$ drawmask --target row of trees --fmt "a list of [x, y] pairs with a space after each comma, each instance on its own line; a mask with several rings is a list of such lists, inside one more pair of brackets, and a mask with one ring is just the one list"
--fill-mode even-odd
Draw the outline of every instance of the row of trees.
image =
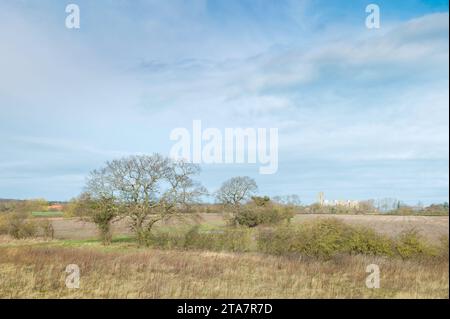
[[[201, 170], [198, 165], [181, 161], [175, 161], [158, 154], [149, 156], [145, 155], [132, 156], [108, 162], [104, 167], [90, 173], [84, 192], [72, 202], [71, 210], [78, 216], [89, 219], [97, 225], [103, 242], [107, 245], [111, 240], [111, 226], [114, 221], [126, 218], [139, 243], [144, 244], [151, 234], [153, 226], [160, 221], [165, 221], [171, 218], [186, 218], [192, 210], [193, 205], [198, 204], [201, 200], [202, 196], [207, 195], [207, 190], [193, 179]], [[224, 183], [215, 195], [218, 201], [228, 207], [236, 215], [242, 204], [250, 199], [255, 193], [257, 189], [255, 181], [248, 177], [235, 177]]]

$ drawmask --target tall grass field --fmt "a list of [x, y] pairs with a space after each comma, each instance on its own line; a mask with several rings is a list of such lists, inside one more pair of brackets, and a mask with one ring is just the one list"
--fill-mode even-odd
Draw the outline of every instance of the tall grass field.
[[[325, 219], [277, 226], [253, 228], [228, 227], [204, 224], [191, 227], [167, 226], [158, 227], [145, 245], [138, 245], [132, 236], [114, 236], [112, 243], [106, 246], [96, 239], [53, 239], [32, 238], [17, 240], [4, 235], [0, 240], [0, 298], [7, 298], [449, 298], [448, 237], [442, 237], [439, 242], [431, 242], [413, 229], [394, 236], [383, 235], [370, 228], [352, 225], [335, 219]], [[71, 289], [66, 286], [67, 273], [66, 266], [76, 264], [80, 271], [79, 289]], [[380, 268], [380, 288], [368, 288], [366, 282], [369, 275], [367, 267], [375, 264]]]

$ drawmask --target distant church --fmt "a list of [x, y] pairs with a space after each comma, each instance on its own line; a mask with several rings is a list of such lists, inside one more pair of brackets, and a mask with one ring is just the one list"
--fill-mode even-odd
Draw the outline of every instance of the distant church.
[[359, 206], [359, 201], [351, 200], [331, 200], [333, 201], [326, 200], [323, 192], [319, 192], [318, 197], [318, 202], [320, 206], [340, 206], [354, 208], [358, 208]]

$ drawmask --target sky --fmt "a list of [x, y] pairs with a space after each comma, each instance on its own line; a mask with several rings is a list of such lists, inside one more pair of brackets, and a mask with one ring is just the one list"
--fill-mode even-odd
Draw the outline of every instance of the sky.
[[[257, 181], [260, 194], [277, 195], [297, 194], [304, 203], [314, 202], [318, 192], [324, 192], [326, 199], [363, 199], [396, 198], [408, 204], [448, 202], [449, 184], [449, 26], [448, 1], [402, 0], [392, 1], [326, 0], [192, 0], [144, 1], [100, 0], [96, 1], [0, 0], [0, 198], [46, 198], [50, 200], [67, 200], [76, 196], [83, 190], [88, 172], [101, 166], [108, 160], [134, 154], [169, 153], [174, 142], [169, 139], [171, 130], [182, 126], [191, 131], [193, 120], [201, 120], [203, 127], [224, 128], [279, 128], [278, 171], [270, 175], [260, 175], [256, 164], [202, 164], [202, 172], [197, 179], [212, 192], [232, 176], [251, 176]], [[80, 7], [80, 29], [66, 29], [66, 6], [71, 2]], [[380, 29], [366, 28], [366, 5], [376, 3], [380, 9]]]

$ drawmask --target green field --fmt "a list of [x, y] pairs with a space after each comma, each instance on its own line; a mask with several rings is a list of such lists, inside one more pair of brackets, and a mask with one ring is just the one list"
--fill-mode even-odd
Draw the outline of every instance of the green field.
[[38, 212], [32, 212], [32, 216], [35, 217], [61, 217], [65, 214], [63, 212], [59, 211], [42, 211]]

